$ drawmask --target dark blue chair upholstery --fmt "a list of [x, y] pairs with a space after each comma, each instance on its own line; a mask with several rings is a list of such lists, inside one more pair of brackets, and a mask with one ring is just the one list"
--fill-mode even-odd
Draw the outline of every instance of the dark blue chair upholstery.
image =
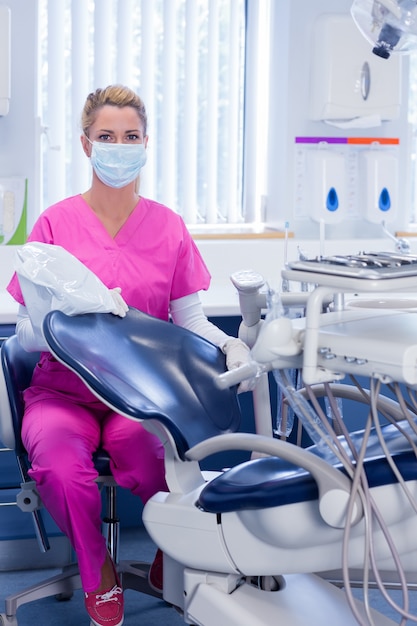
[[30, 384], [34, 368], [39, 359], [39, 353], [28, 353], [22, 349], [15, 335], [6, 339], [1, 348], [1, 361], [7, 388], [15, 438], [15, 450], [17, 455], [26, 454], [20, 435], [22, 417], [24, 409], [22, 393]]
[[[27, 353], [20, 345], [16, 335], [12, 335], [3, 342], [1, 349], [1, 361], [8, 398], [15, 442], [14, 450], [23, 482], [30, 483], [31, 479], [28, 473], [30, 466], [29, 460], [21, 438], [21, 429], [24, 411], [23, 392], [30, 384], [34, 368], [39, 360], [40, 354], [36, 352]], [[35, 530], [42, 550], [50, 549], [47, 536], [39, 509], [33, 511]], [[111, 473], [108, 454], [100, 448], [94, 455], [94, 461], [96, 468], [101, 476], [111, 477]]]
[[[249, 461], [229, 470], [211, 481], [201, 492], [198, 503], [203, 510], [214, 513], [223, 513], [234, 511], [280, 506], [318, 499], [318, 491], [316, 482], [306, 470], [296, 466], [285, 460], [273, 457]], [[417, 480], [417, 466], [415, 454], [403, 433], [407, 433], [408, 437], [417, 445], [417, 435], [410, 425], [402, 422], [402, 433], [395, 425], [387, 424], [381, 428], [387, 448], [404, 480]], [[387, 459], [376, 432], [372, 430], [368, 441], [366, 458], [364, 468], [368, 484], [370, 488], [397, 483], [397, 479]], [[359, 452], [363, 439], [363, 430], [349, 434], [353, 445]], [[322, 456], [323, 449], [316, 446], [305, 448], [318, 456]], [[344, 473], [347, 473], [336, 458], [332, 464]]]
[[[23, 396], [23, 391], [29, 386], [34, 368], [39, 359], [39, 353], [28, 353], [21, 348], [16, 336], [12, 335], [3, 342], [0, 353], [2, 366], [9, 404], [15, 443], [14, 448], [18, 465], [23, 483], [30, 483], [31, 479], [28, 472], [30, 466], [26, 452], [21, 439], [21, 425], [24, 411]], [[46, 551], [50, 549], [48, 538], [40, 511], [36, 509], [32, 513], [35, 531], [41, 550]]]

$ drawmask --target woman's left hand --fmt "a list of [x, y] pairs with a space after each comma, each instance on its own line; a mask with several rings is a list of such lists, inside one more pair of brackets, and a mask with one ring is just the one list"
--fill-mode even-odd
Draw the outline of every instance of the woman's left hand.
[[[226, 366], [229, 371], [237, 368], [250, 362], [251, 360], [250, 348], [241, 340], [237, 338], [231, 338], [223, 345], [222, 350], [226, 357]], [[254, 390], [256, 379], [252, 378], [243, 381], [239, 384], [238, 393], [241, 393]]]
[[117, 287], [110, 290], [114, 303], [114, 309], [110, 312], [121, 317], [125, 317], [128, 310], [128, 306], [121, 295], [121, 287]]

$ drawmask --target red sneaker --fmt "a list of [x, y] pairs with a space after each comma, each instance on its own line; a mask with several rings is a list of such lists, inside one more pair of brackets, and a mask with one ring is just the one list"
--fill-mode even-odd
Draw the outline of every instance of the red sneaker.
[[85, 605], [93, 626], [122, 626], [124, 619], [124, 607], [123, 590], [117, 583], [113, 588], [107, 591], [99, 593], [94, 592], [90, 593], [85, 593]]
[[162, 594], [163, 590], [163, 552], [158, 548], [154, 560], [150, 567], [148, 575], [148, 582], [150, 586], [153, 590]]

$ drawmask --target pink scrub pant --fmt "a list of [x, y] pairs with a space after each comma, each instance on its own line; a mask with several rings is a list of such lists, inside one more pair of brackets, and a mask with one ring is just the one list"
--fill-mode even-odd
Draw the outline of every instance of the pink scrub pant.
[[99, 587], [101, 578], [101, 568], [105, 561], [107, 549], [101, 531], [101, 495], [96, 481], [97, 473], [92, 460], [93, 453], [99, 446], [107, 451], [111, 460], [111, 470], [117, 483], [140, 497], [143, 503], [158, 491], [166, 491], [163, 456], [163, 447], [158, 438], [144, 429], [141, 423], [116, 414], [94, 397], [78, 377], [58, 363], [49, 355], [43, 354], [40, 363], [35, 371], [31, 386], [25, 393], [25, 412], [22, 428], [22, 438], [31, 462], [30, 474], [36, 484], [44, 505], [62, 532], [69, 538], [77, 557], [83, 589], [87, 592], [95, 591]]

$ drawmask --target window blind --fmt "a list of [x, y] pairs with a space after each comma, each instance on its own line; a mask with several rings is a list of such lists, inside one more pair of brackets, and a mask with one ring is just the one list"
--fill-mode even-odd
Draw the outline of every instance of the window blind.
[[83, 153], [79, 139], [81, 111], [87, 94], [97, 88], [116, 83], [128, 85], [140, 95], [146, 105], [149, 122], [148, 162], [141, 175], [141, 193], [166, 204], [183, 216], [187, 224], [237, 224], [258, 220], [260, 203], [258, 146], [261, 140], [258, 102], [268, 102], [259, 84], [260, 69], [259, 42], [265, 39], [260, 33], [260, 24], [267, 25], [266, 0], [40, 0], [41, 84], [43, 125], [47, 129], [43, 161], [44, 208], [65, 196], [82, 192], [88, 187], [91, 174], [90, 165]]

